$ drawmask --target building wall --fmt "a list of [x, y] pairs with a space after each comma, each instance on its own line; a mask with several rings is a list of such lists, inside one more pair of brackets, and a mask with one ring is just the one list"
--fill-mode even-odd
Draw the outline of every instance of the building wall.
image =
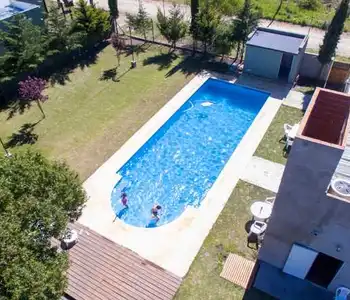
[[299, 73], [300, 68], [305, 52], [307, 44], [307, 42], [306, 41], [301, 49], [299, 49], [299, 54], [294, 56], [294, 57], [291, 69], [288, 80], [289, 83], [293, 83]]
[[247, 45], [246, 49], [244, 65], [244, 72], [253, 74], [259, 76], [275, 79], [277, 80], [280, 67], [282, 57], [282, 53], [280, 52], [253, 46]]
[[328, 74], [331, 67], [331, 63], [325, 65], [324, 69], [320, 77], [320, 74], [322, 66], [320, 62], [318, 61], [317, 54], [309, 53], [305, 53], [305, 55], [304, 55], [301, 63], [299, 72], [300, 76], [312, 79], [316, 79], [325, 80]]
[[329, 287], [331, 291], [340, 285], [350, 286], [350, 203], [327, 196], [326, 191], [343, 151], [340, 149], [308, 141], [297, 137], [293, 144], [274, 206], [273, 211], [264, 240], [263, 245], [259, 253], [259, 259], [281, 269], [283, 268], [293, 244], [297, 243], [339, 259], [345, 262], [343, 267]]

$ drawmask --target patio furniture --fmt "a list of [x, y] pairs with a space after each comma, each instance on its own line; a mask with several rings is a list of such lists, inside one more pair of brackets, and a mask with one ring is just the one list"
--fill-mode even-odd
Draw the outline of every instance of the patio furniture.
[[283, 125], [284, 131], [284, 136], [280, 139], [280, 143], [282, 141], [286, 141], [287, 139], [288, 134], [292, 128], [293, 126], [289, 124], [285, 124]]
[[67, 229], [67, 230], [64, 235], [61, 242], [61, 245], [64, 250], [68, 250], [69, 249], [77, 243], [78, 239], [78, 233], [76, 230], [72, 229]]
[[265, 200], [266, 203], [273, 205], [276, 197], [267, 197]]
[[288, 133], [287, 135], [287, 139], [289, 138], [294, 139], [296, 135], [299, 128], [299, 124], [300, 123], [296, 124], [293, 126], [292, 127]]
[[270, 217], [272, 212], [272, 208], [273, 206], [269, 203], [268, 203], [261, 201], [257, 201], [252, 204], [250, 208], [252, 214], [254, 218], [254, 220], [259, 221], [264, 221]]
[[[250, 226], [250, 230], [248, 235], [247, 238], [247, 244], [248, 248], [250, 243], [255, 243], [256, 249], [260, 249], [259, 248], [263, 240], [265, 232], [267, 228], [267, 224], [264, 222], [258, 221], [254, 221], [254, 223]], [[254, 239], [251, 238], [255, 237], [254, 238]]]
[[340, 287], [338, 288], [337, 289], [335, 295], [335, 300], [347, 300], [350, 295], [350, 289], [349, 289], [345, 287]]
[[266, 222], [256, 221], [251, 225], [249, 234], [248, 235], [254, 234], [258, 236], [262, 235], [266, 230], [267, 226]]

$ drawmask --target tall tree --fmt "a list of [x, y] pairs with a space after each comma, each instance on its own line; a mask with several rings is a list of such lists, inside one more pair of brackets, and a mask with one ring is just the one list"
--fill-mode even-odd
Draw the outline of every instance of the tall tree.
[[73, 32], [79, 33], [83, 38], [83, 42], [89, 42], [94, 43], [106, 37], [110, 31], [110, 18], [109, 13], [99, 8], [89, 5], [83, 0], [79, 0], [73, 12], [74, 17]]
[[46, 17], [45, 22], [45, 28], [48, 41], [49, 54], [53, 54], [71, 50], [80, 46], [79, 41], [79, 34], [77, 33], [71, 32], [71, 24], [67, 20], [58, 6], [56, 8], [53, 4], [50, 8], [49, 12]]
[[191, 32], [193, 32], [195, 31], [196, 23], [196, 18], [199, 11], [199, 0], [191, 0]]
[[134, 14], [127, 13], [126, 16], [126, 21], [128, 25], [129, 26], [135, 30], [135, 31], [144, 35], [144, 39], [146, 40], [147, 36], [146, 37], [146, 32], [150, 30], [152, 27], [152, 20], [144, 8], [141, 0], [139, 0], [139, 4], [138, 13], [134, 15]]
[[229, 55], [231, 51], [234, 46], [234, 43], [232, 39], [232, 34], [231, 27], [224, 23], [218, 26], [216, 33], [216, 37], [214, 41], [214, 48], [216, 53], [220, 55], [222, 55], [221, 61], [223, 60], [225, 55]]
[[18, 73], [26, 72], [34, 70], [46, 58], [47, 50], [47, 40], [41, 28], [35, 25], [28, 19], [21, 14], [16, 14], [11, 22], [5, 22], [6, 29], [0, 31], [0, 38], [5, 50], [1, 59], [3, 64], [3, 70], [8, 76], [12, 76]]
[[254, 9], [251, 3], [251, 0], [245, 0], [243, 7], [238, 15], [237, 19], [233, 20], [233, 34], [232, 39], [237, 43], [237, 47], [236, 60], [240, 54], [240, 59], [242, 62], [243, 58], [245, 45], [249, 38], [249, 34], [257, 28], [259, 20], [261, 16], [260, 10]]
[[119, 16], [118, 1], [119, 0], [108, 0], [108, 4], [110, 13], [111, 24], [113, 32], [118, 33], [118, 31], [117, 20]]
[[196, 20], [196, 26], [195, 30], [193, 34], [194, 39], [201, 41], [204, 45], [204, 51], [206, 54], [208, 46], [212, 46], [216, 34], [216, 30], [220, 23], [221, 19], [221, 15], [213, 8], [207, 3], [201, 7], [197, 15]]
[[46, 83], [43, 79], [34, 77], [28, 77], [26, 80], [19, 82], [19, 90], [18, 92], [20, 97], [22, 101], [27, 101], [25, 102], [29, 104], [29, 106], [31, 101], [35, 101], [37, 104], [44, 118], [46, 117], [40, 102], [45, 102], [48, 98], [48, 96], [42, 94], [46, 86]]
[[320, 46], [318, 58], [319, 61], [322, 65], [323, 70], [324, 65], [330, 62], [335, 55], [337, 46], [342, 33], [344, 28], [344, 24], [346, 20], [348, 15], [349, 5], [349, 0], [342, 0], [325, 34], [322, 45]]
[[0, 238], [1, 242], [0, 261], [0, 291], [1, 299], [35, 299], [42, 300], [47, 299], [60, 300], [66, 285], [66, 273], [68, 266], [67, 254], [56, 250], [51, 243], [53, 237], [60, 238], [65, 231], [69, 220], [74, 220], [79, 216], [82, 206], [86, 200], [86, 196], [76, 173], [70, 171], [66, 164], [47, 161], [40, 153], [26, 152], [21, 154], [15, 154], [10, 159], [0, 156]]
[[158, 22], [157, 26], [159, 27], [160, 32], [171, 45], [174, 50], [176, 47], [176, 43], [182, 38], [186, 35], [187, 30], [188, 26], [184, 19], [184, 15], [181, 11], [181, 7], [173, 3], [173, 7], [169, 10], [169, 17], [165, 16], [162, 11], [158, 8], [157, 18]]

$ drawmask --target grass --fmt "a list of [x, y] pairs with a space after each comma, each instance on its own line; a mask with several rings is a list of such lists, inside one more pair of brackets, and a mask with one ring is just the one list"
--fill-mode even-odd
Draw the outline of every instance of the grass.
[[50, 158], [63, 159], [85, 179], [109, 157], [134, 133], [194, 76], [202, 68], [201, 61], [194, 59], [186, 60], [180, 55], [168, 54], [168, 49], [153, 46], [146, 51], [139, 51], [137, 58], [138, 65], [136, 69], [129, 69], [131, 57], [127, 55], [122, 56], [121, 65], [117, 69], [117, 61], [114, 50], [110, 47], [105, 48], [98, 56], [95, 61], [91, 61], [87, 67], [81, 66], [67, 73], [63, 72], [55, 75], [50, 79], [56, 82], [46, 90], [49, 100], [42, 105], [47, 118], [42, 119], [40, 111], [35, 104], [21, 113], [16, 112], [13, 117], [9, 118], [9, 112], [16, 107], [15, 105], [8, 109], [0, 112], [0, 136], [10, 147], [10, 151], [15, 152], [30, 148], [36, 149], [41, 151]]
[[[260, 7], [262, 12], [262, 17], [268, 19], [275, 19], [275, 20], [287, 22], [304, 26], [308, 25], [320, 28], [326, 28], [327, 25], [331, 20], [335, 12], [335, 8], [339, 2], [337, 1], [324, 1], [328, 3], [323, 5], [323, 2], [319, 0], [319, 4], [314, 10], [310, 10], [303, 8], [298, 5], [301, 1], [290, 0], [282, 2], [282, 6], [278, 11], [280, 0], [266, 0], [264, 1], [254, 0], [253, 5]], [[243, 6], [243, 0], [218, 0], [217, 7], [221, 4], [225, 13], [228, 9], [232, 10], [232, 7], [237, 7], [235, 14], [238, 14], [238, 8]], [[350, 31], [350, 20], [347, 20], [345, 24], [345, 31]], [[181, 4], [187, 4], [190, 2], [186, 0], [175, 0], [176, 3]], [[167, 2], [173, 2], [175, 1], [169, 0]], [[276, 15], [277, 9], [278, 13]]]
[[[335, 56], [335, 61], [343, 62], [348, 63], [350, 63], [350, 57], [349, 57], [338, 55]], [[315, 54], [318, 54], [319, 53], [319, 49], [307, 48], [307, 52]]]
[[303, 112], [299, 109], [286, 106], [282, 105], [276, 115], [269, 127], [258, 147], [254, 155], [278, 163], [282, 164], [286, 164], [287, 158], [284, 154], [284, 149], [285, 143], [278, 141], [283, 137], [284, 133], [283, 125], [286, 123], [293, 125], [296, 123], [300, 122], [303, 116]]
[[273, 195], [273, 193], [242, 181], [239, 181], [222, 212], [210, 232], [191, 266], [189, 271], [176, 295], [175, 300], [200, 300], [204, 299], [209, 300], [248, 299], [260, 300], [271, 299], [270, 297], [254, 289], [247, 291], [222, 278], [219, 276], [224, 262], [229, 253], [235, 253], [253, 260], [257, 257], [257, 252], [252, 244], [253, 249], [247, 248], [247, 229], [251, 216], [249, 208], [254, 201], [268, 197]]

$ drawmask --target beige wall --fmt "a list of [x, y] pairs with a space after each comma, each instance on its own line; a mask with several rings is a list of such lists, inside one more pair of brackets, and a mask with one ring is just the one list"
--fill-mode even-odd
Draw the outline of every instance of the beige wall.
[[276, 199], [273, 211], [259, 256], [260, 259], [279, 268], [283, 268], [292, 245], [296, 243], [309, 247], [315, 250], [337, 258], [345, 262], [343, 267], [329, 287], [332, 291], [340, 285], [350, 286], [350, 274], [349, 270], [350, 258], [350, 203], [326, 196], [326, 191], [343, 151], [340, 149], [296, 138], [292, 147]]
[[254, 46], [247, 45], [246, 49], [244, 65], [244, 72], [268, 78], [277, 79], [278, 77], [282, 56], [282, 52], [275, 51], [267, 49]]

